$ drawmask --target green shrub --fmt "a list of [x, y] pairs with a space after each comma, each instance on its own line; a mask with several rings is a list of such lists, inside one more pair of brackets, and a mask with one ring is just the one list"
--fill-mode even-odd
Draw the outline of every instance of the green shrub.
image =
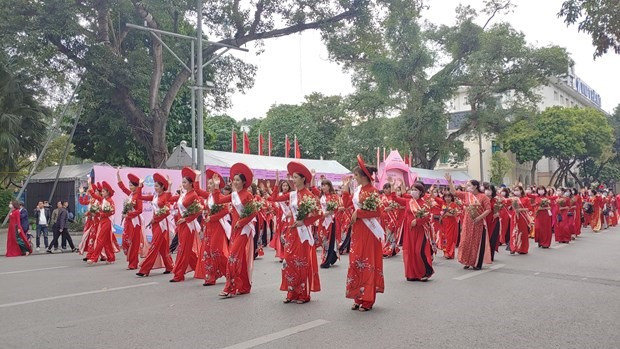
[[14, 195], [13, 191], [9, 189], [4, 189], [6, 190], [0, 190], [0, 225], [8, 213], [9, 209], [9, 205], [10, 201], [14, 199]]

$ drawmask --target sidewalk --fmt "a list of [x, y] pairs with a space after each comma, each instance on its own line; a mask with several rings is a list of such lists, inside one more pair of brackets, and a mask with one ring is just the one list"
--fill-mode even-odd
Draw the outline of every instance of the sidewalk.
[[[6, 245], [8, 228], [0, 228], [0, 258], [5, 257], [6, 251]], [[40, 241], [41, 247], [40, 245], [41, 250], [38, 252], [35, 250], [36, 246], [36, 231], [32, 232], [33, 237], [31, 241], [33, 245], [33, 255], [46, 255], [44, 242], [42, 236]], [[81, 231], [74, 232], [70, 231], [71, 236], [75, 246], [77, 247], [80, 243], [83, 232]], [[50, 243], [53, 238], [53, 235], [50, 230], [48, 233], [48, 240]], [[71, 253], [69, 248], [63, 252], [66, 253]], [[61, 238], [59, 238], [59, 246], [61, 241]]]

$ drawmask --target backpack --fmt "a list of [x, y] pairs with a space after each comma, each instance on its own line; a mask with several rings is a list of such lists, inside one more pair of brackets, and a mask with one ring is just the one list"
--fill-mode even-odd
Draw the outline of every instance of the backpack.
[[73, 223], [74, 223], [74, 219], [75, 217], [73, 213], [72, 212], [68, 212], [68, 222]]

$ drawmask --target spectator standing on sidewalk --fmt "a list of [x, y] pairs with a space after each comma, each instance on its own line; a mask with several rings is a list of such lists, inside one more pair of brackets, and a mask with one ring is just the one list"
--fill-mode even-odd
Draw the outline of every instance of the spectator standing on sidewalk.
[[40, 251], [40, 238], [43, 234], [44, 243], [46, 250], [48, 247], [48, 225], [51, 221], [51, 217], [49, 207], [45, 207], [43, 202], [39, 201], [37, 206], [34, 211], [34, 215], [36, 222], [37, 227], [36, 230], [36, 251]]
[[[69, 205], [68, 201], [63, 202], [63, 207], [67, 212], [67, 217], [68, 223], [73, 223], [75, 217], [73, 213], [69, 210]], [[63, 232], [61, 232], [61, 247], [64, 251], [67, 247], [67, 236], [70, 236], [68, 230], [68, 224], [65, 225], [66, 234], [63, 234]]]

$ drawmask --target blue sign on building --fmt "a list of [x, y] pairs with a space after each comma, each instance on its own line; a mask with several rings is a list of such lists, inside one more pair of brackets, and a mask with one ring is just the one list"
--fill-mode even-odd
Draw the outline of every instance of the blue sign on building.
[[575, 78], [573, 88], [592, 102], [599, 107], [601, 107], [602, 103], [601, 101], [601, 97], [595, 90], [591, 88], [580, 79], [579, 78]]

